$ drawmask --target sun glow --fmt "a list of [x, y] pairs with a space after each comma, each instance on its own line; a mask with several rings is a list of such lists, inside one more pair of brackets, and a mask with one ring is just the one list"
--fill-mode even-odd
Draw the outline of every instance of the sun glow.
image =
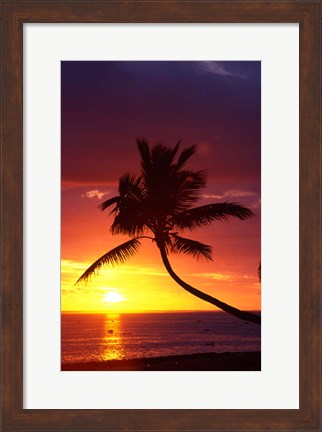
[[127, 300], [121, 294], [115, 291], [110, 291], [106, 293], [103, 298], [103, 301], [109, 303], [116, 303], [121, 302]]

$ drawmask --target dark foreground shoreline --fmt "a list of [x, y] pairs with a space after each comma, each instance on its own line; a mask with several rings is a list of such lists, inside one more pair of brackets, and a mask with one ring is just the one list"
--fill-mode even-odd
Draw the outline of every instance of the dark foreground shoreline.
[[205, 353], [186, 355], [180, 355], [163, 357], [145, 358], [126, 360], [115, 360], [96, 362], [68, 363], [62, 364], [61, 371], [261, 371], [261, 352], [236, 352], [232, 353], [228, 352], [226, 353]]

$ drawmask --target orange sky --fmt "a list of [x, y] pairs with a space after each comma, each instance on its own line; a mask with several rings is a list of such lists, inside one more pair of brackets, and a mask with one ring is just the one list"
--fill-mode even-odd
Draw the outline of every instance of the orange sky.
[[[164, 268], [157, 248], [150, 240], [142, 240], [141, 252], [124, 264], [104, 269], [86, 285], [75, 285], [76, 280], [91, 263], [109, 250], [128, 239], [122, 236], [112, 236], [109, 230], [113, 219], [96, 208], [103, 200], [116, 195], [118, 177], [126, 171], [139, 172], [139, 158], [134, 139], [147, 129], [150, 133], [145, 135], [149, 141], [164, 140], [165, 144], [172, 145], [181, 137], [182, 147], [197, 144], [197, 155], [191, 159], [191, 169], [207, 169], [208, 183], [199, 205], [215, 202], [234, 201], [251, 208], [255, 216], [246, 221], [234, 220], [214, 223], [211, 227], [194, 232], [186, 236], [213, 246], [213, 262], [198, 261], [184, 255], [169, 255], [173, 268], [185, 282], [241, 309], [260, 310], [260, 286], [256, 270], [260, 257], [260, 86], [253, 84], [261, 73], [243, 62], [221, 63], [221, 68], [213, 68], [211, 74], [206, 68], [195, 73], [195, 62], [181, 62], [180, 66], [170, 65], [171, 70], [162, 83], [156, 79], [157, 62], [153, 65], [151, 75], [145, 61], [134, 67], [129, 62], [111, 62], [103, 67], [101, 62], [62, 62], [62, 69], [62, 286], [61, 305], [63, 311], [118, 311], [122, 312], [160, 310], [212, 310], [216, 308], [186, 292], [171, 279]], [[158, 111], [159, 105], [152, 101], [151, 88], [160, 87], [159, 102], [164, 98], [169, 102], [173, 86], [177, 87], [182, 70], [189, 75], [182, 87], [190, 94], [191, 104], [195, 99], [199, 105], [199, 112], [193, 113], [191, 106], [180, 105], [181, 111], [186, 109], [185, 116], [173, 119], [173, 112]], [[151, 110], [159, 120], [152, 127], [148, 117]], [[107, 293], [118, 293], [120, 302], [105, 301], [114, 298]], [[215, 99], [208, 100], [213, 87], [217, 90]], [[178, 125], [179, 133], [173, 136], [174, 123]], [[190, 129], [194, 119], [195, 135]], [[140, 88], [140, 97], [132, 100]], [[216, 134], [213, 130], [214, 121], [217, 125]], [[134, 117], [136, 126], [128, 119]], [[199, 115], [203, 109], [206, 115]], [[95, 63], [92, 69], [90, 63]]]

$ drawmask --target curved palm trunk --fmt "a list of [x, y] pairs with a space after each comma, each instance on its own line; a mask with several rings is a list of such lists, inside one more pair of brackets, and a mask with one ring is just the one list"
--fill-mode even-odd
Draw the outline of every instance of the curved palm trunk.
[[252, 322], [259, 325], [261, 324], [261, 317], [255, 314], [247, 312], [242, 311], [227, 304], [191, 286], [183, 281], [173, 270], [168, 259], [165, 249], [159, 246], [160, 251], [163, 262], [167, 270], [170, 275], [180, 286], [193, 295], [203, 300], [212, 304], [226, 312], [240, 319], [247, 321]]

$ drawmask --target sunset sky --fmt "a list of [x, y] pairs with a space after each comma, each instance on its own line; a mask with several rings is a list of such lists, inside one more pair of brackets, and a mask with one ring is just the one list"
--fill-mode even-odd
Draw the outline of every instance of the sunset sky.
[[213, 262], [199, 261], [184, 255], [169, 255], [173, 269], [188, 283], [240, 309], [260, 310], [260, 286], [256, 270], [260, 259], [260, 194], [261, 162], [260, 146], [261, 90], [260, 62], [145, 62], [92, 62], [63, 61], [61, 65], [62, 151], [62, 311], [93, 311], [116, 312], [163, 310], [215, 310], [213, 306], [187, 293], [170, 278], [162, 264], [158, 249], [150, 240], [143, 240], [140, 253], [121, 265], [104, 269], [86, 285], [75, 285], [76, 280], [93, 261], [128, 238], [124, 236], [112, 236], [110, 229], [112, 217], [96, 208], [102, 201], [117, 194], [118, 178], [125, 172], [139, 173], [139, 156], [135, 139], [144, 136], [150, 144], [160, 141], [172, 147], [181, 139], [181, 149], [196, 144], [198, 150], [187, 167], [196, 170], [206, 169], [208, 176], [207, 186], [198, 205], [227, 201], [238, 202], [252, 210], [256, 216], [244, 221], [236, 220], [215, 223], [209, 228], [196, 231], [186, 236], [213, 246]]

